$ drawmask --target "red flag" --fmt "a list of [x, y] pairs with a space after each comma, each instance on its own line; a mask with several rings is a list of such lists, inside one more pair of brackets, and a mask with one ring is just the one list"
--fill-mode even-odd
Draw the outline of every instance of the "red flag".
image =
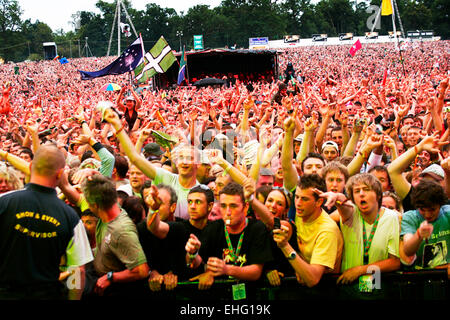
[[384, 72], [384, 75], [382, 85], [384, 87], [386, 83], [387, 77], [387, 67]]
[[362, 48], [359, 38], [350, 49], [349, 52], [352, 57], [356, 54], [356, 52]]

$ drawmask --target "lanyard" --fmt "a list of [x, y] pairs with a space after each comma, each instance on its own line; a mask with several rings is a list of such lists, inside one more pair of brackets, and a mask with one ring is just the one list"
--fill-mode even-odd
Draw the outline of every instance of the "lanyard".
[[[242, 232], [242, 233], [239, 239], [237, 247], [236, 252], [235, 252], [231, 242], [230, 237], [225, 224], [224, 223], [224, 228], [226, 241], [229, 249], [231, 258], [231, 262], [236, 263], [242, 246], [243, 238], [245, 232]], [[248, 218], [246, 218], [246, 226], [248, 222]]]
[[364, 265], [368, 264], [369, 257], [368, 255], [369, 249], [370, 249], [374, 234], [376, 231], [380, 216], [378, 212], [374, 223], [369, 236], [369, 239], [367, 239], [367, 238], [364, 219], [362, 219], [363, 223], [363, 233], [364, 251], [364, 255], [363, 262], [364, 260]]

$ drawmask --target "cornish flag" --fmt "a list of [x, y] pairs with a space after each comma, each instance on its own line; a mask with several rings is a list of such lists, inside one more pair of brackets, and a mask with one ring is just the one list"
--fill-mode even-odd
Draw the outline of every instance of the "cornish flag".
[[359, 38], [350, 49], [349, 52], [352, 57], [355, 56], [356, 52], [362, 48]]
[[152, 49], [144, 55], [143, 61], [138, 65], [134, 71], [135, 79], [140, 83], [144, 82], [158, 73], [165, 73], [173, 63], [177, 60], [170, 47], [166, 40], [161, 36]]

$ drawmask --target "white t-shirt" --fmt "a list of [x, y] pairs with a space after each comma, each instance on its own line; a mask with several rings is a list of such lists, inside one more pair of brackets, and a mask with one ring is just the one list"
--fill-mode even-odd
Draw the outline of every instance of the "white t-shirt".
[[[398, 214], [394, 211], [383, 207], [379, 210], [384, 210], [384, 214], [381, 216], [369, 250], [369, 264], [389, 258], [389, 254], [399, 257], [399, 223]], [[354, 215], [350, 225], [344, 224], [341, 219], [340, 225], [344, 240], [344, 248], [341, 271], [344, 271], [353, 267], [363, 265], [364, 250], [363, 235], [363, 223], [362, 216], [358, 208], [355, 206]], [[373, 226], [365, 222], [367, 239]]]
[[74, 234], [68, 245], [66, 249], [66, 265], [69, 267], [76, 267], [84, 265], [92, 261], [93, 259], [92, 251], [90, 245], [82, 220], [79, 220], [78, 224], [74, 227]]

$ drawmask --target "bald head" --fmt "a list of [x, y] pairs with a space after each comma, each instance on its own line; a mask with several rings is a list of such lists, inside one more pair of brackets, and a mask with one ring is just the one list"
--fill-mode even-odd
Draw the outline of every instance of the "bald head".
[[36, 152], [31, 166], [31, 171], [32, 175], [34, 174], [45, 177], [52, 177], [56, 176], [59, 170], [65, 167], [65, 158], [63, 153], [55, 145], [47, 144], [45, 145], [41, 145]]

